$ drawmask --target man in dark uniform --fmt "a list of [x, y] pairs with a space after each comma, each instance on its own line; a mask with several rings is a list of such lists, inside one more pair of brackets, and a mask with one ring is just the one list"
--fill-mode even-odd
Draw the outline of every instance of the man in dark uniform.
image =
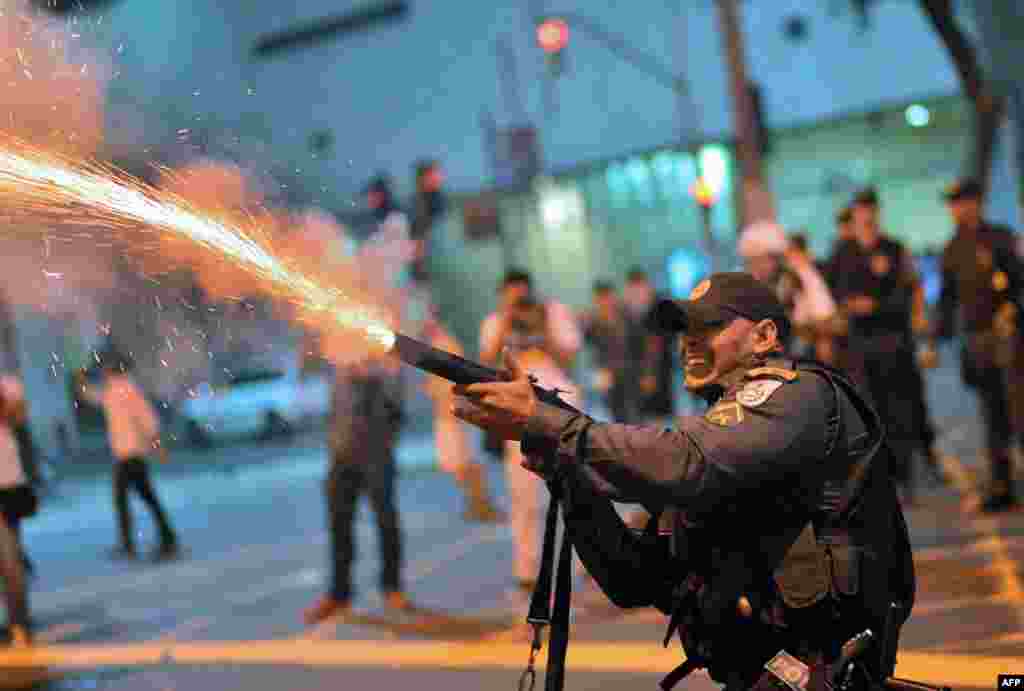
[[835, 297], [846, 313], [851, 347], [861, 354], [866, 388], [881, 417], [886, 422], [888, 439], [894, 453], [893, 474], [907, 501], [912, 499], [911, 461], [915, 450], [921, 450], [930, 469], [939, 465], [923, 389], [923, 381], [918, 366], [912, 329], [912, 314], [918, 278], [910, 256], [902, 244], [883, 233], [879, 225], [877, 192], [871, 187], [856, 195], [852, 206], [854, 242], [843, 251], [834, 267]]
[[[913, 563], [905, 523], [886, 465], [887, 455], [878, 415], [837, 372], [814, 363], [786, 360], [780, 346], [790, 328], [782, 306], [771, 291], [746, 273], [721, 273], [699, 283], [688, 300], [661, 302], [655, 314], [665, 327], [683, 331], [681, 356], [686, 365], [686, 387], [712, 404], [706, 415], [680, 417], [675, 429], [608, 424], [538, 401], [527, 374], [510, 354], [506, 356], [511, 382], [456, 387], [456, 414], [464, 420], [522, 442], [528, 467], [561, 483], [567, 529], [577, 553], [609, 598], [620, 607], [653, 606], [671, 616], [669, 637], [678, 629], [689, 661], [665, 681], [666, 689], [694, 668], [703, 666], [730, 691], [778, 687], [794, 671], [814, 683], [838, 658], [841, 644], [866, 628], [885, 633], [865, 657], [865, 667], [878, 678], [892, 673], [899, 629], [910, 612], [914, 597]], [[659, 518], [665, 533], [649, 530], [639, 536], [625, 527], [609, 499], [641, 502]]]
[[958, 306], [964, 341], [961, 360], [963, 381], [979, 394], [991, 472], [991, 488], [982, 508], [991, 512], [1009, 509], [1018, 504], [1013, 486], [1010, 450], [1013, 439], [1014, 397], [1019, 397], [1020, 337], [1016, 324], [1024, 281], [1024, 270], [1016, 251], [1014, 233], [1008, 228], [987, 223], [982, 216], [982, 188], [975, 180], [964, 180], [947, 189], [944, 196], [956, 226], [956, 233], [945, 248], [942, 256], [943, 284], [935, 333], [941, 339], [949, 339], [953, 336]]
[[671, 419], [674, 413], [674, 398], [672, 380], [674, 365], [673, 353], [667, 338], [650, 319], [652, 309], [659, 298], [646, 271], [638, 266], [628, 272], [623, 291], [624, 317], [626, 329], [626, 365], [625, 374], [628, 417], [626, 421], [637, 423], [659, 420]]
[[392, 362], [374, 358], [339, 369], [335, 380], [329, 436], [331, 465], [325, 486], [327, 501], [332, 564], [331, 590], [303, 614], [306, 623], [313, 624], [350, 610], [352, 594], [352, 567], [355, 552], [353, 534], [358, 499], [365, 491], [368, 495], [377, 523], [381, 562], [379, 585], [387, 607], [396, 610], [407, 610], [413, 607], [403, 592], [401, 582], [402, 550], [401, 533], [395, 498], [396, 464], [394, 454], [402, 418], [402, 394], [400, 374]]

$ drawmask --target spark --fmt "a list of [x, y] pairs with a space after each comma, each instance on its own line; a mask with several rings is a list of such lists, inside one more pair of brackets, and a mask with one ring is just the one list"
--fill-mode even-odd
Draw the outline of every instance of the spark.
[[321, 320], [326, 317], [342, 328], [360, 333], [372, 344], [389, 351], [396, 336], [373, 309], [357, 303], [338, 288], [325, 286], [286, 266], [244, 228], [207, 215], [178, 195], [155, 188], [113, 167], [96, 162], [76, 162], [5, 136], [0, 141], [0, 204], [27, 212], [61, 214], [65, 220], [81, 222], [82, 217], [118, 229], [136, 229], [140, 226], [184, 239], [262, 280], [300, 306], [306, 316]]

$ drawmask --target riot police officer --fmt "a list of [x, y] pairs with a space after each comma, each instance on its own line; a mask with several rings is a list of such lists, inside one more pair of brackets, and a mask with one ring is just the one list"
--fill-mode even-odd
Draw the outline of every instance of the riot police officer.
[[1020, 338], [1016, 326], [1024, 280], [1024, 270], [1014, 245], [1014, 234], [1009, 228], [988, 223], [982, 217], [982, 188], [975, 180], [965, 180], [948, 187], [944, 196], [956, 226], [956, 233], [945, 248], [942, 257], [943, 280], [936, 334], [941, 340], [953, 337], [957, 307], [964, 336], [961, 360], [963, 381], [979, 394], [991, 469], [991, 486], [982, 508], [990, 512], [1006, 510], [1018, 504], [1013, 488], [1010, 449], [1013, 438], [1012, 416], [1017, 387], [1012, 384], [1020, 371]]
[[929, 468], [937, 468], [939, 463], [916, 356], [912, 327], [912, 314], [918, 279], [909, 254], [903, 245], [883, 232], [878, 222], [878, 195], [872, 187], [855, 196], [852, 208], [853, 241], [840, 256], [834, 268], [836, 279], [834, 293], [847, 318], [851, 346], [860, 352], [867, 391], [887, 427], [888, 438], [894, 453], [893, 474], [908, 501], [913, 493], [911, 461], [916, 450], [921, 450]]
[[[805, 674], [815, 689], [833, 669], [844, 641], [867, 628], [884, 633], [865, 657], [865, 665], [877, 678], [892, 673], [899, 630], [914, 603], [914, 574], [905, 521], [889, 476], [881, 420], [840, 373], [812, 362], [787, 360], [780, 345], [791, 329], [781, 304], [768, 288], [746, 273], [719, 273], [698, 284], [687, 300], [660, 302], [656, 313], [661, 325], [680, 332], [686, 387], [712, 404], [705, 415], [679, 417], [675, 429], [604, 424], [537, 400], [526, 371], [508, 354], [511, 382], [456, 387], [456, 415], [510, 439], [521, 439], [529, 468], [561, 483], [567, 531], [582, 561], [612, 602], [623, 608], [653, 606], [670, 616], [668, 639], [677, 631], [687, 651], [687, 662], [663, 682], [666, 688], [700, 665], [730, 691], [754, 688], [794, 673]], [[658, 518], [642, 536], [630, 531], [621, 521], [610, 499], [643, 503]]]

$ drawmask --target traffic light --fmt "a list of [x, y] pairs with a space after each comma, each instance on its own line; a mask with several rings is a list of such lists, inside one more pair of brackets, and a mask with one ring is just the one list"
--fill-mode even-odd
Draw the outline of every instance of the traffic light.
[[538, 24], [536, 32], [537, 43], [544, 52], [548, 66], [553, 75], [558, 76], [564, 68], [563, 60], [569, 38], [569, 26], [564, 19], [553, 17], [545, 19]]

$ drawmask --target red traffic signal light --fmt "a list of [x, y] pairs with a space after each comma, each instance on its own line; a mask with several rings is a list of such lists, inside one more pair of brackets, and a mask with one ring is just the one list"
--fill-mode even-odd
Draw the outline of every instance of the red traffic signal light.
[[422, 192], [430, 193], [440, 191], [444, 181], [444, 175], [442, 170], [437, 163], [432, 163], [421, 167], [417, 172], [417, 188]]
[[557, 18], [551, 18], [545, 20], [538, 25], [536, 33], [537, 42], [541, 49], [550, 54], [556, 54], [562, 51], [567, 45], [569, 38], [569, 29], [568, 25], [564, 20]]

